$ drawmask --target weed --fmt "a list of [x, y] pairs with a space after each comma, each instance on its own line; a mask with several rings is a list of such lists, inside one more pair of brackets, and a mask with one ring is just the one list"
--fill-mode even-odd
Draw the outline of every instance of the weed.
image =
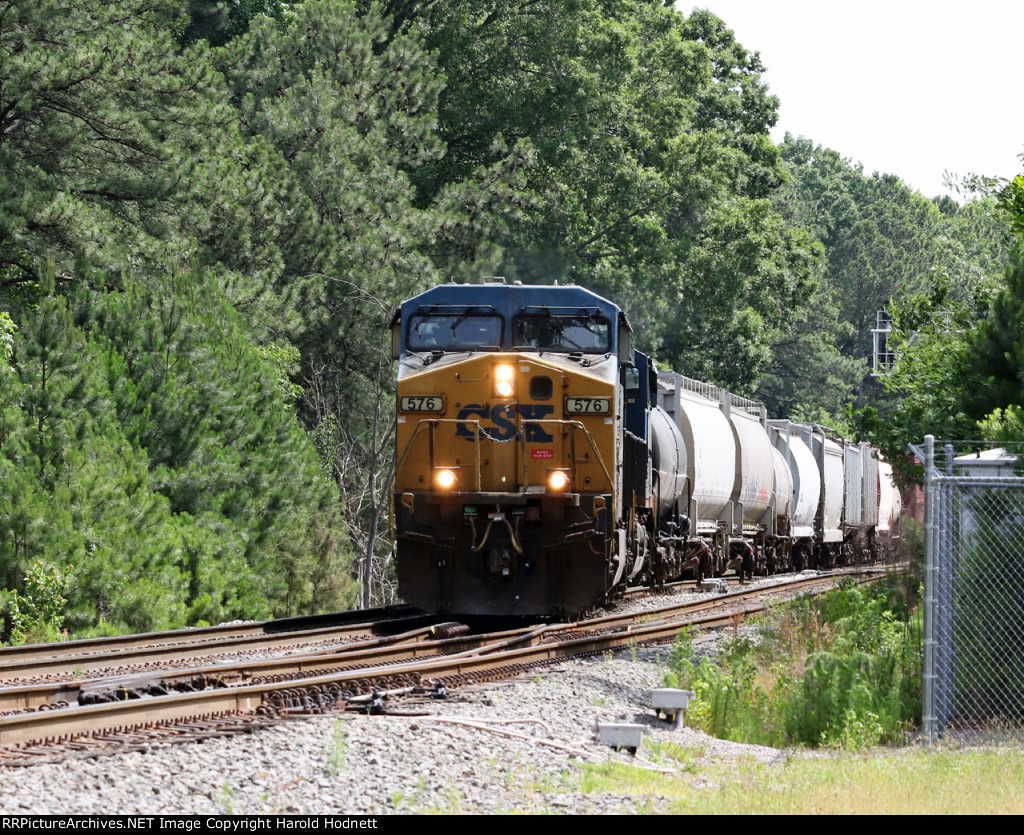
[[591, 705], [600, 707], [604, 706], [606, 701], [604, 697], [598, 694], [592, 694], [590, 701]]
[[680, 771], [697, 772], [696, 761], [703, 754], [703, 750], [685, 747], [676, 743], [668, 741], [657, 741], [645, 739], [643, 745], [644, 753], [655, 763], [673, 767]]
[[25, 573], [22, 592], [15, 590], [11, 593], [9, 607], [11, 630], [10, 640], [13, 645], [28, 643], [51, 642], [60, 640], [64, 608], [67, 602], [64, 595], [70, 584], [72, 565], [68, 564], [64, 569], [46, 565], [38, 559]]
[[664, 677], [664, 686], [670, 688], [685, 689], [689, 686], [693, 671], [692, 657], [693, 653], [692, 636], [691, 630], [687, 627], [680, 631], [670, 648], [668, 658], [669, 668]]
[[336, 776], [344, 770], [347, 745], [345, 729], [340, 719], [336, 719], [333, 728], [331, 749], [324, 770], [328, 775]]
[[221, 802], [224, 808], [226, 814], [234, 814], [233, 807], [233, 794], [228, 781], [225, 780], [221, 787]]
[[448, 780], [441, 790], [442, 798], [442, 803], [420, 807], [415, 810], [417, 814], [437, 815], [462, 814], [466, 813], [464, 794], [454, 780]]
[[462, 791], [454, 781], [450, 780], [445, 784], [443, 793], [445, 801], [445, 812], [452, 814], [462, 814], [464, 810], [465, 797]]
[[802, 597], [760, 624], [760, 642], [740, 637], [727, 641], [717, 663], [706, 658], [694, 665], [690, 636], [682, 632], [671, 647], [664, 686], [693, 688], [697, 696], [687, 712], [687, 723], [716, 736], [739, 741], [778, 746], [794, 743], [857, 749], [900, 738], [905, 727], [919, 718], [920, 658], [920, 616], [894, 585], [881, 583], [865, 588], [847, 583], [819, 598]]
[[579, 784], [579, 790], [584, 793], [612, 793], [618, 795], [626, 795], [641, 796], [649, 794], [661, 794], [670, 780], [666, 780], [666, 775], [628, 763], [619, 762], [616, 759], [597, 764], [586, 763], [582, 765], [582, 773]]

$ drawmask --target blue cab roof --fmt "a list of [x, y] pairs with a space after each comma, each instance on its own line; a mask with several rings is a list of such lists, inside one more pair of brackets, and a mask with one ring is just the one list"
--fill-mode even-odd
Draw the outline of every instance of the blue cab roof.
[[425, 310], [435, 306], [439, 309], [444, 307], [463, 308], [470, 306], [489, 306], [507, 319], [524, 312], [538, 312], [544, 307], [564, 314], [588, 311], [606, 316], [613, 324], [617, 322], [620, 311], [619, 307], [593, 292], [575, 285], [555, 286], [488, 284], [453, 284], [437, 286], [403, 302], [401, 306], [401, 314], [404, 319], [413, 312]]
[[[476, 314], [489, 313], [500, 315], [509, 323], [519, 314], [581, 315], [604, 316], [610, 324], [611, 351], [617, 351], [618, 323], [625, 320], [619, 307], [596, 293], [575, 285], [551, 286], [495, 283], [479, 284], [457, 284], [451, 283], [437, 286], [403, 302], [399, 311], [403, 323], [407, 322], [410, 316], [417, 313], [461, 313], [471, 311]], [[402, 327], [402, 350], [406, 349], [406, 331]]]

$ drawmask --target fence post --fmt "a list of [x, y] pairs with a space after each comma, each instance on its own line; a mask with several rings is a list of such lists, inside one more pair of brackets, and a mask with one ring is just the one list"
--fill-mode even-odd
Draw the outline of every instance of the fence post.
[[934, 688], [935, 675], [934, 671], [935, 651], [934, 622], [935, 592], [935, 515], [934, 474], [935, 470], [934, 451], [934, 435], [925, 435], [924, 487], [925, 493], [924, 524], [924, 553], [925, 567], [924, 576], [923, 693], [922, 718], [927, 745], [933, 745], [936, 739], [935, 693]]

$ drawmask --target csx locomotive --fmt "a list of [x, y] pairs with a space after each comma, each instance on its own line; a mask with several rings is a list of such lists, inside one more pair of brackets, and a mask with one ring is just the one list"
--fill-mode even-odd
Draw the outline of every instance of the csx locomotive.
[[762, 405], [672, 372], [658, 372], [651, 358], [634, 349], [627, 319], [616, 305], [582, 287], [509, 285], [497, 280], [480, 285], [444, 284], [403, 302], [392, 323], [393, 354], [398, 360], [396, 453], [393, 518], [399, 591], [404, 600], [427, 611], [469, 615], [573, 616], [612, 597], [630, 583], [660, 583], [690, 572], [699, 578], [733, 569], [742, 574], [867, 559], [889, 544], [900, 506], [889, 468], [868, 445], [847, 443], [825, 427], [768, 420]]

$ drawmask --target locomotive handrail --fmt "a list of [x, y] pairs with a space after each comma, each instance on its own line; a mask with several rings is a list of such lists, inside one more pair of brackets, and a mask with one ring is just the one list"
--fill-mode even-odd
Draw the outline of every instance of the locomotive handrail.
[[[527, 469], [526, 446], [525, 432], [521, 429], [527, 424], [550, 424], [582, 430], [601, 469], [611, 488], [614, 489], [614, 482], [593, 439], [592, 435], [582, 422], [575, 420], [547, 419], [527, 419], [521, 421], [519, 436], [522, 449], [522, 455], [524, 478], [524, 483]], [[570, 435], [572, 447], [571, 452], [574, 474], [576, 469], [575, 450], [575, 434]]]
[[476, 431], [471, 438], [474, 444], [475, 492], [482, 492], [482, 480], [480, 442], [482, 429], [479, 420], [463, 420], [439, 418], [432, 418], [419, 421], [404, 449], [396, 467], [396, 472], [400, 472], [413, 447], [415, 442], [425, 426], [429, 426], [429, 466], [432, 475], [434, 467], [434, 430], [438, 424], [444, 423], [457, 424], [475, 424]]

